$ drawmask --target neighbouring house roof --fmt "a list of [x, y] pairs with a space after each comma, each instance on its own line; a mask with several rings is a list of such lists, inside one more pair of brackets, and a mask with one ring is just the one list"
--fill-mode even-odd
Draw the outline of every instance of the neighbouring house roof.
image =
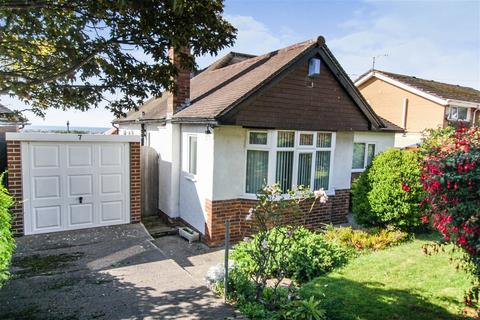
[[[263, 55], [257, 56], [232, 52], [213, 63], [191, 79], [190, 88], [190, 105], [176, 112], [173, 116], [172, 121], [217, 121], [238, 106], [245, 100], [261, 91], [277, 77], [288, 70], [293, 66], [314, 54], [318, 54], [326, 63], [338, 81], [371, 124], [374, 129], [403, 131], [402, 129], [387, 123], [376, 115], [325, 44], [323, 37], [299, 43]], [[129, 123], [137, 121], [144, 121], [165, 120], [167, 116], [167, 98], [170, 93], [166, 93], [162, 97], [150, 99], [143, 104], [138, 111], [130, 111], [125, 118], [115, 119], [116, 123]]]
[[0, 124], [3, 125], [8, 125], [25, 124], [27, 121], [27, 119], [21, 116], [20, 116], [10, 109], [1, 104], [0, 105]]
[[463, 86], [439, 82], [431, 80], [422, 79], [417, 77], [393, 73], [380, 70], [370, 70], [356, 79], [354, 84], [358, 86], [374, 77], [381, 79], [394, 85], [399, 83], [405, 85], [401, 88], [416, 94], [422, 93], [425, 98], [432, 100], [443, 105], [458, 102], [464, 102], [476, 104], [480, 104], [480, 91], [472, 88]]

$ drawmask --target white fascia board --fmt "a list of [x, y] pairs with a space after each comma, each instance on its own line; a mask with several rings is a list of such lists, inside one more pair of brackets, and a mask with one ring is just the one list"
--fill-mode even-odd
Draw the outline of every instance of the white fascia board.
[[447, 101], [448, 105], [464, 107], [471, 108], [480, 108], [480, 103], [478, 103], [466, 101], [451, 99], [447, 99]]
[[359, 79], [354, 83], [356, 87], [360, 86], [362, 84], [367, 81], [375, 75], [376, 74], [372, 71], [370, 71], [370, 72], [361, 78]]
[[142, 138], [138, 135], [113, 135], [91, 134], [65, 134], [43, 133], [22, 133], [6, 132], [6, 141], [42, 141], [49, 142], [47, 141], [56, 142], [116, 142], [120, 143], [125, 142], [140, 142]]
[[432, 101], [436, 103], [444, 106], [448, 105], [448, 100], [433, 95], [413, 87], [397, 80], [391, 78], [379, 72], [372, 71], [354, 83], [357, 87], [371, 78], [375, 77], [400, 88], [417, 95]]

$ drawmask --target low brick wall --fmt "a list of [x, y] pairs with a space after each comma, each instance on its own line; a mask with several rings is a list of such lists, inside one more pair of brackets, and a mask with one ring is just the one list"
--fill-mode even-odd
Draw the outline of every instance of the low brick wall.
[[[15, 236], [20, 236], [24, 234], [23, 192], [22, 179], [22, 166], [21, 141], [7, 140], [7, 162], [8, 178], [7, 183], [9, 192], [13, 197], [15, 201], [11, 209], [12, 217], [12, 230]], [[140, 147], [140, 142], [130, 142], [130, 201], [130, 205], [131, 223], [137, 223], [141, 221], [141, 198]]]
[[7, 183], [9, 192], [14, 197], [14, 203], [11, 209], [12, 217], [12, 230], [14, 235], [17, 236], [23, 235], [24, 231], [23, 202], [22, 173], [21, 143], [20, 141], [7, 141], [7, 162], [8, 178]]
[[[248, 221], [245, 220], [249, 210], [255, 204], [256, 200], [240, 199], [225, 200], [215, 201], [207, 200], [205, 204], [207, 215], [207, 221], [205, 225], [205, 240], [209, 245], [213, 246], [221, 244], [224, 240], [225, 230], [225, 220], [230, 220], [230, 237], [233, 242], [239, 241], [250, 234], [250, 227]], [[306, 216], [295, 217], [299, 219], [305, 219], [306, 223], [306, 227], [313, 230], [321, 228], [325, 224], [339, 224], [346, 223], [349, 206], [350, 192], [349, 188], [342, 190], [336, 190], [335, 196], [330, 196], [328, 202], [323, 204], [317, 202], [312, 211]], [[311, 202], [304, 204], [305, 214], [307, 213], [311, 206]], [[286, 222], [289, 221], [287, 216]]]
[[141, 220], [141, 176], [140, 143], [138, 142], [130, 142], [130, 205], [131, 223], [139, 223]]

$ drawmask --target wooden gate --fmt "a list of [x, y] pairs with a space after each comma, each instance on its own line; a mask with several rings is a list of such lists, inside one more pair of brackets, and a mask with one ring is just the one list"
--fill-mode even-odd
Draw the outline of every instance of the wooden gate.
[[141, 146], [141, 185], [142, 217], [156, 215], [158, 210], [158, 200], [159, 192], [158, 185], [159, 181], [158, 158], [158, 154], [156, 150], [150, 147], [146, 146]]

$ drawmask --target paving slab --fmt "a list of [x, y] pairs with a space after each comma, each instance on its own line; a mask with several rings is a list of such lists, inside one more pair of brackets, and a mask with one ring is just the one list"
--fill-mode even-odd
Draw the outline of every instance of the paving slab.
[[190, 243], [179, 236], [163, 236], [152, 241], [167, 258], [174, 260], [177, 264], [187, 271], [197, 282], [204, 284], [205, 282], [205, 277], [209, 268], [224, 262], [224, 248], [222, 247], [211, 248], [200, 242], [196, 242]]
[[201, 281], [151, 243], [152, 239], [141, 224], [135, 224], [91, 229], [22, 237], [17, 239], [17, 247], [12, 264], [12, 278], [0, 291], [0, 319], [223, 319], [237, 316], [232, 307], [225, 304], [205, 287]]

